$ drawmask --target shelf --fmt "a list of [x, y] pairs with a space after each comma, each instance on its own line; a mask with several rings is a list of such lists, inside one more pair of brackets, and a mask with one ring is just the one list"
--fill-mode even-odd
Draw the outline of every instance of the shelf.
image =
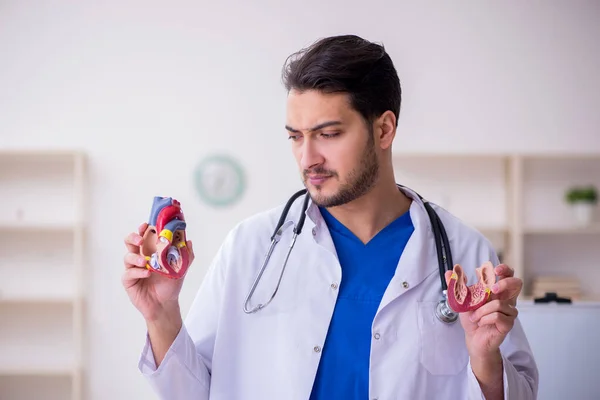
[[533, 282], [536, 277], [562, 276], [575, 279], [579, 282], [582, 298], [595, 298], [600, 297], [600, 292], [596, 284], [600, 279], [600, 249], [598, 236], [588, 234], [576, 235], [572, 233], [564, 234], [550, 233], [552, 234], [535, 234], [527, 235], [522, 239], [526, 251], [523, 257], [523, 261], [525, 268], [525, 274], [526, 294], [530, 294]]
[[75, 261], [72, 254], [75, 246], [73, 233], [68, 231], [28, 231], [24, 230], [5, 235], [0, 243], [0, 273], [3, 277], [0, 281], [0, 302], [4, 299], [63, 299], [73, 297], [76, 293]]
[[515, 275], [524, 280], [523, 298], [530, 297], [533, 279], [550, 275], [569, 276], [581, 282], [581, 299], [576, 304], [589, 300], [600, 299], [600, 289], [594, 283], [600, 281], [600, 247], [598, 243], [600, 232], [600, 204], [596, 211], [595, 218], [589, 226], [578, 226], [574, 211], [565, 200], [565, 193], [573, 186], [595, 185], [600, 191], [600, 153], [491, 153], [417, 152], [395, 151], [393, 155], [394, 172], [397, 182], [414, 190], [427, 199], [441, 206], [488, 238], [503, 260], [515, 269]]
[[0, 231], [9, 232], [72, 232], [76, 229], [82, 227], [76, 223], [66, 222], [50, 222], [40, 223], [12, 221], [8, 222], [0, 221]]
[[15, 375], [10, 376], [0, 376], [0, 399], [5, 400], [72, 400], [72, 394], [73, 380], [70, 376], [42, 375], [31, 376], [29, 375]]
[[[522, 214], [524, 227], [539, 227], [548, 226], [569, 227], [569, 231], [573, 230], [573, 226], [575, 222], [572, 210], [565, 200], [565, 194], [572, 186], [583, 185], [595, 185], [600, 191], [600, 156], [596, 159], [589, 158], [575, 159], [565, 157], [553, 159], [547, 158], [532, 158], [523, 162], [523, 178], [522, 182], [523, 188]], [[548, 230], [566, 232], [564, 228]], [[594, 232], [596, 224], [590, 231]], [[600, 220], [595, 223], [600, 224]]]
[[60, 304], [15, 304], [1, 303], [0, 308], [0, 334], [0, 371], [60, 371], [71, 370], [74, 360], [73, 342], [74, 338], [73, 327], [73, 310], [70, 305]]
[[533, 227], [524, 229], [524, 234], [533, 235], [591, 235], [600, 234], [600, 224], [587, 227], [560, 226], [550, 227]]
[[427, 199], [446, 209], [463, 221], [481, 231], [505, 231], [509, 221], [507, 211], [508, 188], [505, 177], [507, 165], [507, 160], [501, 156], [491, 156], [476, 154], [459, 156], [453, 155], [413, 155], [407, 154], [402, 156], [398, 155], [393, 158], [395, 178], [397, 182], [417, 192]]
[[26, 400], [81, 400], [84, 394], [82, 372], [84, 344], [83, 270], [84, 260], [86, 183], [85, 156], [82, 152], [67, 150], [36, 150], [0, 149], [0, 195], [2, 199], [0, 210], [0, 232], [3, 238], [0, 242], [0, 337], [0, 398]]
[[54, 149], [50, 150], [46, 149], [18, 149], [0, 148], [0, 159], [12, 162], [21, 162], [25, 161], [32, 162], [51, 162], [70, 161], [76, 158], [86, 156], [83, 151], [67, 149]]
[[76, 298], [67, 296], [56, 295], [52, 296], [28, 295], [30, 296], [16, 295], [6, 295], [0, 292], [0, 305], [5, 304], [29, 304], [33, 305], [37, 304], [41, 304], [72, 305], [76, 300]]
[[56, 367], [36, 368], [27, 368], [23, 367], [19, 368], [0, 368], [0, 377], [15, 377], [19, 376], [26, 377], [69, 377], [73, 375], [75, 369], [65, 366], [54, 366]]
[[396, 160], [412, 160], [410, 159], [440, 161], [451, 160], [491, 160], [506, 159], [537, 160], [547, 160], [551, 161], [558, 160], [586, 160], [584, 159], [597, 160], [600, 158], [600, 153], [596, 152], [545, 152], [541, 153], [535, 152], [513, 152], [495, 151], [449, 152], [437, 151], [433, 152], [427, 151], [416, 151], [394, 150], [392, 157]]
[[563, 306], [574, 306], [583, 308], [587, 307], [594, 308], [600, 308], [600, 297], [594, 297], [584, 298], [577, 300], [572, 300], [572, 303], [534, 303], [534, 297], [530, 296], [523, 296], [518, 299], [517, 308], [524, 305], [529, 306], [549, 306], [547, 307], [556, 306], [558, 307]]
[[438, 152], [416, 152], [394, 151], [392, 156], [394, 163], [401, 163], [405, 161], [414, 162], [420, 162], [425, 161], [435, 163], [442, 163], [450, 161], [454, 162], [459, 161], [465, 161], [470, 162], [475, 161], [479, 162], [492, 161], [503, 161], [513, 156], [513, 154], [492, 152], [484, 153], [480, 152], [464, 153]]
[[480, 225], [472, 224], [467, 221], [466, 221], [468, 225], [472, 226], [475, 229], [481, 232], [486, 233], [508, 233], [510, 229], [506, 226], [502, 226], [500, 225], [496, 226], [492, 225]]
[[78, 187], [76, 178], [79, 164], [74, 155], [60, 153], [40, 155], [33, 153], [17, 153], [0, 155], [0, 194], [3, 203], [0, 209], [0, 220], [10, 225], [53, 224], [58, 220], [61, 224], [71, 224], [79, 218], [77, 203], [78, 197]]

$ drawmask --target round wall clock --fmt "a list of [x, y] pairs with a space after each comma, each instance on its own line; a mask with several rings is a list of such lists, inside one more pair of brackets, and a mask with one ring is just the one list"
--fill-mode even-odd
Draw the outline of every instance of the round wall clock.
[[212, 206], [228, 206], [238, 201], [245, 190], [245, 175], [242, 167], [236, 160], [231, 157], [226, 155], [219, 154], [206, 157], [200, 162], [196, 169], [194, 176], [196, 189], [203, 201]]

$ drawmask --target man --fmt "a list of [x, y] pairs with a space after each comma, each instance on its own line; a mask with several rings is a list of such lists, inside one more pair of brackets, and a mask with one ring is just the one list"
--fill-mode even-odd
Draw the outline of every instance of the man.
[[[145, 261], [137, 256], [144, 225], [126, 238], [124, 288], [147, 322], [148, 336], [139, 367], [159, 396], [165, 399], [376, 399], [535, 399], [539, 373], [517, 315], [516, 300], [522, 286], [510, 267], [500, 264], [491, 245], [484, 237], [441, 208], [433, 204], [448, 234], [455, 260], [473, 281], [476, 267], [491, 260], [499, 279], [491, 301], [475, 312], [461, 313], [459, 322], [447, 325], [435, 318], [434, 309], [441, 295], [434, 238], [423, 203], [412, 190], [395, 185], [391, 146], [396, 133], [402, 92], [394, 65], [383, 47], [354, 36], [337, 36], [323, 39], [290, 58], [283, 73], [288, 94], [286, 131], [305, 186], [310, 196], [305, 222], [272, 302], [253, 314], [243, 310], [267, 303], [277, 286], [291, 238], [291, 229], [284, 231], [281, 243], [275, 249], [254, 294], [246, 303], [246, 297], [263, 262], [283, 206], [252, 216], [235, 227], [225, 240], [208, 271], [184, 324], [177, 301], [183, 280], [170, 280], [144, 269]], [[299, 221], [304, 197], [300, 197], [290, 208], [287, 220]]]

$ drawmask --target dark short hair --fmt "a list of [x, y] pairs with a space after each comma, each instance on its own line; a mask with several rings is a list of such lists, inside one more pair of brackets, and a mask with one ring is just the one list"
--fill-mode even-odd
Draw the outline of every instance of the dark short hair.
[[315, 90], [325, 93], [345, 93], [349, 95], [351, 106], [361, 114], [366, 121], [370, 123], [386, 111], [391, 110], [395, 115], [397, 124], [401, 102], [401, 87], [398, 75], [391, 59], [383, 45], [370, 42], [355, 35], [341, 35], [323, 38], [317, 41], [310, 46], [290, 55], [286, 60], [283, 70], [282, 79], [285, 87], [288, 92], [293, 89], [302, 92], [308, 90]]

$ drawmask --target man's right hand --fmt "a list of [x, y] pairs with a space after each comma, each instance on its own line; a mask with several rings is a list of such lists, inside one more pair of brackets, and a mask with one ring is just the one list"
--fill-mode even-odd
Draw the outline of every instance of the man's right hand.
[[[133, 305], [140, 311], [147, 323], [149, 335], [157, 366], [159, 365], [181, 328], [182, 320], [179, 304], [179, 296], [184, 279], [172, 279], [162, 276], [147, 269], [145, 258], [140, 255], [140, 246], [142, 242], [142, 237], [148, 225], [144, 223], [139, 226], [138, 231], [130, 233], [125, 239], [125, 243], [127, 251], [124, 258], [125, 271], [122, 277], [122, 283]], [[195, 260], [191, 241], [186, 241], [190, 251], [190, 264]]]

